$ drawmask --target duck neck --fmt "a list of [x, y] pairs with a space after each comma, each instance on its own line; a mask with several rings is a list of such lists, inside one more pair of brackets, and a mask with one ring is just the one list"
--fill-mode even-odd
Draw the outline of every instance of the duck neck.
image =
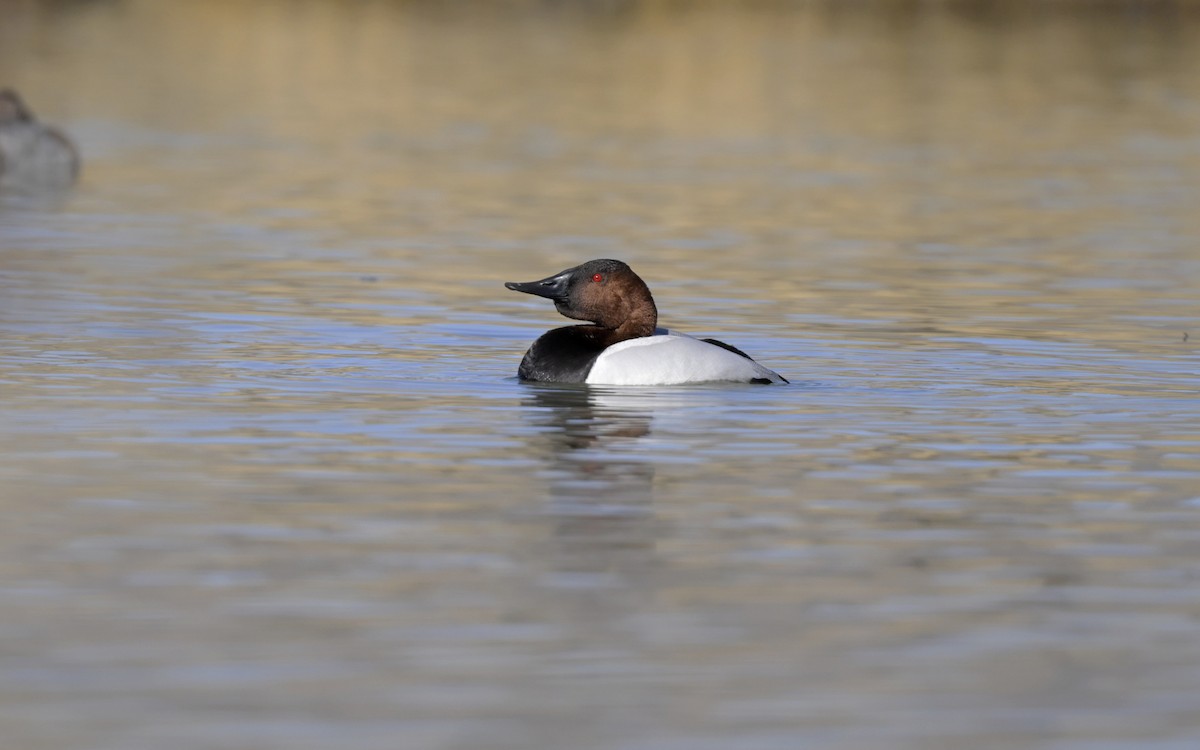
[[602, 337], [606, 345], [610, 345], [631, 339], [653, 335], [657, 324], [657, 311], [652, 301], [647, 305], [641, 306], [622, 321], [620, 325], [615, 328], [600, 327]]

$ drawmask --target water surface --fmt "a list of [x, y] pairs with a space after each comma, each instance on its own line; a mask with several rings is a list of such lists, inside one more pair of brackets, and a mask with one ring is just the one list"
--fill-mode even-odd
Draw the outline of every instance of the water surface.
[[[8, 6], [0, 34], [0, 77], [76, 138], [86, 158], [82, 183], [65, 196], [0, 195], [0, 601], [0, 728], [11, 747], [102, 750], [254, 748], [930, 748], [1181, 749], [1200, 743], [1200, 288], [1200, 24], [1189, 9], [996, 11], [554, 4], [452, 11], [422, 4], [295, 2], [162, 4], [132, 1]], [[513, 376], [524, 348], [559, 319], [545, 302], [503, 290], [503, 281], [536, 279], [594, 256], [626, 259], [651, 283], [665, 325], [730, 341], [791, 379], [792, 386], [608, 389], [519, 384]]]

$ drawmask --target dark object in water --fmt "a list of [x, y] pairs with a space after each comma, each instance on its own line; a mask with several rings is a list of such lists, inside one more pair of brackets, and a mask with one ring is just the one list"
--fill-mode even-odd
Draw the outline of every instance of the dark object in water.
[[80, 166], [78, 152], [66, 136], [59, 131], [38, 121], [18, 94], [13, 89], [2, 89], [0, 93], [0, 188], [37, 189], [51, 189], [68, 187], [77, 179]]

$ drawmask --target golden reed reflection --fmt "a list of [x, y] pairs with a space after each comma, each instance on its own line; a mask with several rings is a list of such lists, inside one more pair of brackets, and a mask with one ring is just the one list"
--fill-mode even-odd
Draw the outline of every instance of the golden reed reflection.
[[[331, 248], [370, 241], [378, 266], [400, 265], [415, 289], [476, 307], [497, 297], [479, 258], [496, 254], [507, 267], [564, 266], [598, 255], [621, 256], [648, 278], [671, 279], [676, 286], [655, 289], [673, 315], [704, 318], [706, 297], [752, 289], [759, 305], [732, 299], [743, 319], [768, 326], [785, 314], [828, 310], [890, 328], [948, 330], [966, 321], [987, 324], [972, 333], [1094, 337], [1132, 346], [1138, 337], [1094, 320], [1144, 315], [1148, 295], [1194, 311], [1187, 283], [1200, 222], [1185, 186], [1200, 181], [1200, 150], [1194, 148], [1200, 93], [1200, 5], [1193, 3], [475, 3], [282, 1], [245, 2], [5, 2], [0, 27], [0, 79], [27, 92], [54, 121], [112, 121], [145, 129], [131, 139], [153, 144], [164, 132], [185, 137], [213, 158], [163, 166], [164, 147], [114, 154], [126, 140], [103, 142], [84, 163], [89, 184], [187, 182], [195, 211], [265, 227], [320, 231]], [[729, 284], [716, 290], [677, 273], [700, 259], [704, 277]], [[464, 284], [462, 267], [479, 266], [479, 284]], [[155, 206], [155, 190], [139, 191], [141, 206]]]
[[976, 136], [1020, 143], [1029, 135], [978, 114], [1003, 112], [1038, 124], [1038, 138], [1070, 139], [1084, 112], [1052, 111], [1070, 93], [1110, 99], [1118, 120], [1085, 124], [1116, 133], [1125, 119], [1151, 116], [1125, 88], [1153, 71], [1159, 87], [1197, 93], [1199, 4], [1185, 3], [803, 3], [695, 3], [649, 2], [512, 3], [330, 2], [326, 0], [270, 0], [247, 3], [126, 1], [79, 3], [4, 2], [0, 70], [5, 77], [57, 102], [60, 112], [92, 116], [118, 113], [202, 129], [235, 125], [248, 116], [274, 114], [260, 126], [322, 134], [332, 143], [364, 116], [383, 117], [412, 129], [435, 126], [458, 115], [499, 124], [566, 119], [593, 130], [652, 129], [679, 135], [793, 133], [792, 117], [802, 114], [830, 133], [898, 132], [929, 138]]

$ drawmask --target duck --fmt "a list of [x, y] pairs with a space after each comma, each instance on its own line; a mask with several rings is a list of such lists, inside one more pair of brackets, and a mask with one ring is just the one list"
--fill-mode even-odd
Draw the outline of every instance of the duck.
[[555, 328], [540, 336], [529, 348], [518, 367], [518, 378], [523, 381], [604, 385], [672, 385], [693, 383], [734, 382], [761, 384], [789, 383], [784, 377], [758, 363], [742, 350], [716, 339], [695, 337], [658, 326], [658, 311], [648, 285], [622, 260], [594, 259], [534, 282], [505, 282], [507, 289], [550, 299], [560, 314], [589, 324]]
[[41, 188], [67, 187], [73, 183], [79, 175], [80, 161], [77, 150], [67, 137], [58, 130], [39, 121], [16, 91], [7, 88], [0, 90], [0, 187]]

